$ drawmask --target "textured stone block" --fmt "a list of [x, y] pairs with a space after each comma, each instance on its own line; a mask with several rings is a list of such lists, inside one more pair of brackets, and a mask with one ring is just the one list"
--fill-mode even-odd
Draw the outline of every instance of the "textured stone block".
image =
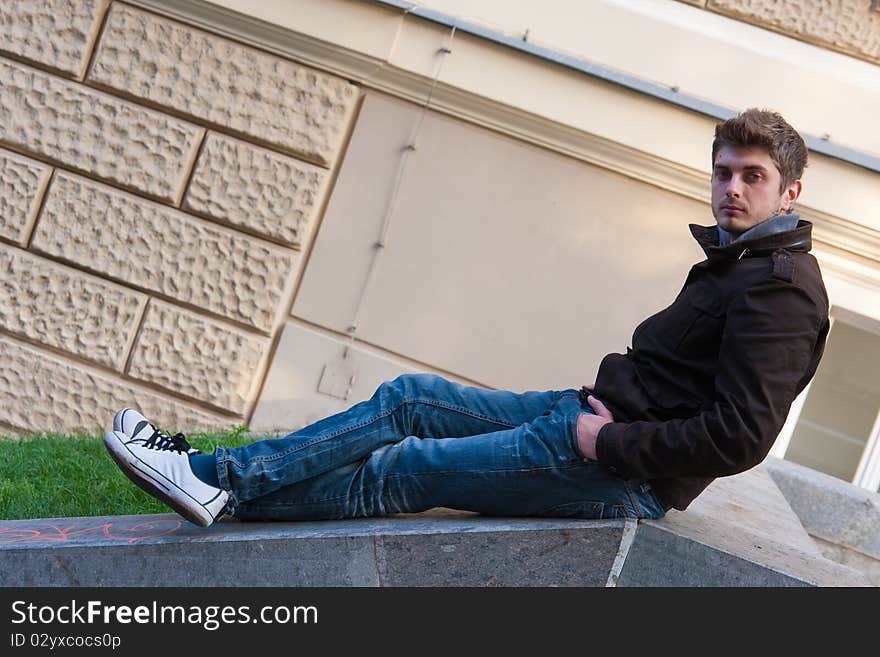
[[69, 76], [82, 79], [102, 18], [110, 0], [4, 0], [0, 5], [0, 51], [29, 61]]
[[105, 275], [204, 309], [265, 331], [271, 330], [296, 255], [294, 251], [233, 231], [71, 174], [59, 173], [52, 184], [31, 244], [33, 249], [64, 259]]
[[207, 136], [183, 203], [183, 208], [256, 232], [286, 243], [295, 244], [303, 241], [320, 204], [324, 187], [325, 170], [213, 132]]
[[93, 371], [79, 364], [0, 335], [0, 424], [25, 431], [40, 432], [65, 431], [86, 431], [103, 434], [111, 425], [114, 414], [123, 406], [137, 407], [149, 418], [164, 428], [173, 431], [215, 430], [229, 428], [239, 421], [199, 410], [177, 401], [143, 390], [121, 378]]
[[4, 330], [122, 371], [145, 301], [145, 296], [13, 247], [0, 245], [0, 327]]
[[870, 0], [708, 0], [707, 8], [723, 14], [783, 33], [789, 36], [806, 40], [875, 62], [880, 62], [880, 14], [870, 11]]
[[356, 100], [357, 89], [348, 82], [170, 20], [116, 3], [110, 11], [88, 79], [90, 83], [123, 92], [135, 98], [179, 111], [325, 165], [333, 161], [339, 149]]
[[88, 174], [169, 202], [178, 203], [204, 131], [193, 125], [8, 60], [0, 60], [0, 88], [3, 94], [0, 106], [0, 141], [16, 149], [35, 154]]
[[36, 216], [42, 196], [51, 174], [51, 168], [41, 163], [19, 156], [7, 151], [0, 150], [0, 237], [24, 245]]
[[244, 412], [260, 360], [269, 345], [269, 338], [249, 334], [168, 304], [152, 299], [134, 350], [129, 372], [131, 376], [192, 397], [240, 414]]

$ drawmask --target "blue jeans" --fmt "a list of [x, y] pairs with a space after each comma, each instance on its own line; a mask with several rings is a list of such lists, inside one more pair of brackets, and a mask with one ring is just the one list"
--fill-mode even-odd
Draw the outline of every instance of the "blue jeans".
[[445, 507], [498, 516], [533, 516], [583, 518], [660, 518], [665, 511], [645, 479], [624, 480], [610, 473], [600, 462], [586, 460], [577, 450], [577, 417], [593, 411], [577, 390], [515, 393], [464, 386], [431, 374], [408, 374], [380, 385], [372, 398], [281, 438], [264, 440], [237, 448], [217, 448], [215, 454], [221, 487], [230, 493], [230, 513], [243, 520], [306, 520], [351, 518], [423, 511], [433, 507]]

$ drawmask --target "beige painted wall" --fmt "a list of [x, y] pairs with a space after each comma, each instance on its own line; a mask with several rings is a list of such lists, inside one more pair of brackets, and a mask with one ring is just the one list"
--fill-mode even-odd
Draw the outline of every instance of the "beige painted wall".
[[[607, 171], [428, 111], [413, 153], [404, 150], [422, 109], [378, 93], [368, 93], [292, 310], [292, 316], [344, 336], [354, 318], [403, 159], [405, 164], [385, 244], [363, 297], [355, 338], [390, 354], [403, 355], [416, 368], [436, 370], [488, 386], [520, 390], [576, 387], [591, 382], [601, 357], [612, 351], [625, 351], [633, 328], [642, 318], [673, 301], [690, 264], [703, 258], [686, 225], [691, 222], [713, 223], [705, 205]], [[278, 352], [263, 394], [276, 408], [284, 387], [303, 360], [293, 352], [282, 357]], [[342, 346], [324, 341], [325, 362], [332, 363]], [[291, 424], [301, 415], [302, 391], [287, 415]], [[270, 428], [267, 414], [258, 407], [254, 428]], [[323, 396], [313, 387], [311, 404], [320, 404]], [[360, 392], [368, 394], [381, 380], [373, 380]], [[274, 412], [272, 422], [283, 422], [285, 415]], [[312, 371], [311, 380], [317, 383], [320, 371]]]
[[[603, 354], [624, 349], [635, 322], [672, 300], [690, 262], [700, 259], [701, 252], [687, 230], [688, 221], [712, 222], [705, 206], [584, 164], [430, 112], [424, 120], [417, 150], [409, 156], [387, 240], [365, 298], [356, 337], [389, 350], [496, 387], [551, 387], [587, 383]], [[420, 109], [377, 94], [368, 95], [293, 309], [294, 316], [343, 332], [354, 317], [359, 291], [390, 199], [398, 162]]]

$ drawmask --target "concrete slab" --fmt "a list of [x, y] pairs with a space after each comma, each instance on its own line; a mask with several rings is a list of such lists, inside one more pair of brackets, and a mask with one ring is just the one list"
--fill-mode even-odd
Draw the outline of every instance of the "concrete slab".
[[880, 560], [866, 555], [859, 551], [814, 537], [814, 540], [825, 557], [834, 561], [861, 572], [866, 576], [873, 586], [880, 586]]
[[9, 521], [0, 522], [0, 583], [4, 586], [285, 586], [376, 586], [373, 539], [369, 536], [314, 532], [282, 526], [252, 527], [252, 531], [242, 531], [241, 523], [219, 523], [207, 529], [196, 527], [174, 514]]
[[[686, 513], [691, 516], [697, 514], [707, 519], [706, 529], [720, 523], [727, 525], [739, 532], [743, 532], [787, 545], [807, 554], [821, 555], [817, 547], [773, 479], [762, 465], [735, 476], [718, 478], [691, 504]], [[666, 517], [672, 523], [676, 523], [682, 512], [672, 511]]]
[[831, 543], [855, 550], [874, 559], [880, 559], [880, 493], [869, 491], [837, 478], [790, 461], [776, 458], [768, 458], [764, 465], [809, 534]]
[[0, 586], [528, 586], [601, 586], [606, 583], [623, 534], [624, 522], [541, 519], [497, 519], [446, 510], [384, 518], [341, 521], [290, 523], [257, 523], [221, 522], [203, 530], [172, 514], [109, 517], [0, 521]]
[[384, 586], [605, 586], [621, 541], [622, 521], [599, 521], [585, 526], [521, 531], [487, 531], [476, 533], [429, 533], [414, 535], [384, 535], [377, 537], [377, 561], [380, 584]]
[[636, 538], [630, 550], [617, 583], [618, 587], [656, 587], [675, 586], [679, 587], [786, 586], [810, 586], [807, 582], [787, 575], [735, 554], [731, 554], [666, 527], [644, 523], [639, 526]]
[[760, 466], [739, 475], [717, 479], [685, 512], [670, 511], [663, 520], [641, 522], [619, 578], [618, 586], [869, 586], [870, 582], [859, 572], [826, 559], [801, 525], [764, 467]]

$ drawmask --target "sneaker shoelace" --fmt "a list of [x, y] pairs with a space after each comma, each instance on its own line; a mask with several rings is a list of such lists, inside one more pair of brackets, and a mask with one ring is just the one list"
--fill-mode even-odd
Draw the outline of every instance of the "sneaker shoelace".
[[149, 425], [153, 428], [153, 432], [150, 437], [138, 442], [143, 442], [145, 447], [161, 451], [167, 451], [184, 452], [188, 455], [192, 455], [201, 454], [201, 451], [191, 446], [183, 433], [178, 433], [171, 435], [162, 432], [153, 425]]

